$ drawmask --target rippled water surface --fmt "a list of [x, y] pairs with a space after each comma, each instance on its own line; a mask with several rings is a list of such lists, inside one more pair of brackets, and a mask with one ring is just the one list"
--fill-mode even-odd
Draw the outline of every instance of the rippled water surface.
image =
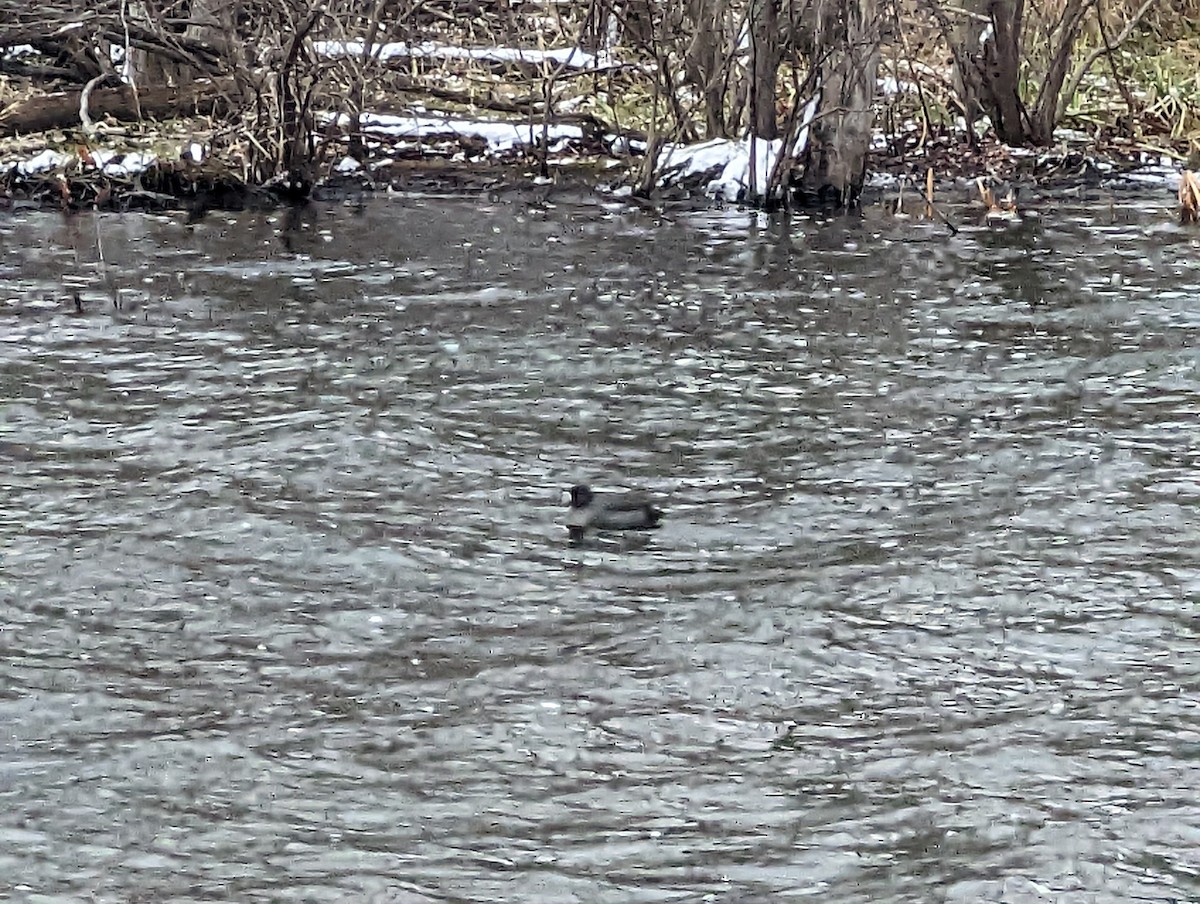
[[[319, 205], [295, 214], [213, 216], [191, 229], [176, 218], [10, 214], [0, 233], [0, 898], [31, 901], [730, 902], [1197, 902], [1200, 887], [1200, 233], [1173, 225], [1169, 210], [1058, 208], [1017, 229], [960, 231], [876, 216], [833, 222], [508, 199], [380, 198], [361, 208]], [[668, 511], [661, 531], [567, 544], [560, 493], [579, 481], [652, 491]]]

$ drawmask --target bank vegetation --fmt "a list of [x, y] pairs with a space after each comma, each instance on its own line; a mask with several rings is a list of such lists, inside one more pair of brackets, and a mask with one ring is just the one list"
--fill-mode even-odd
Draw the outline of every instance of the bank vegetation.
[[[349, 159], [361, 164], [360, 178], [389, 181], [421, 167], [487, 165], [489, 148], [427, 130], [418, 141], [387, 141], [371, 125], [378, 113], [484, 118], [527, 125], [532, 140], [507, 152], [545, 175], [563, 157], [621, 156], [637, 191], [651, 195], [660, 184], [662, 148], [722, 138], [770, 143], [769, 176], [750, 202], [852, 205], [871, 166], [987, 168], [999, 148], [1052, 148], [1071, 142], [1084, 153], [1153, 153], [1182, 160], [1200, 155], [1200, 0], [541, 0], [98, 0], [53, 0], [39, 5], [0, 0], [0, 150], [8, 160], [49, 147], [69, 150], [77, 162], [44, 178], [70, 204], [114, 202], [137, 193], [222, 203], [264, 185], [281, 197], [302, 198]], [[156, 175], [118, 178], [90, 165], [100, 148], [155, 149]], [[11, 166], [0, 190], [14, 197], [38, 180]], [[568, 147], [549, 141], [551, 125], [578, 127]]]

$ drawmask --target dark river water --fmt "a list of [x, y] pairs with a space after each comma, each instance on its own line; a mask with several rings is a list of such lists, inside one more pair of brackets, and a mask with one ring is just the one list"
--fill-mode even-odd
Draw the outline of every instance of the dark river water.
[[[582, 200], [404, 197], [275, 214], [213, 215], [193, 228], [174, 217], [7, 214], [0, 232], [0, 899], [25, 901], [482, 902], [1197, 902], [1200, 886], [1200, 231], [1176, 226], [1165, 193], [1160, 207], [1057, 207], [1019, 228], [944, 227], [867, 215], [832, 223], [731, 211], [658, 213]], [[581, 482], [654, 493], [668, 513], [661, 531], [567, 542], [561, 492]]]

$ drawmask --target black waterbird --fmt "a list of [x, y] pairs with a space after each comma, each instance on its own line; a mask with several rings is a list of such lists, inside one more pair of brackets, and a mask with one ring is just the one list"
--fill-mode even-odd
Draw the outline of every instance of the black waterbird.
[[587, 485], [576, 485], [570, 489], [570, 507], [566, 521], [571, 541], [581, 540], [588, 530], [614, 531], [645, 530], [658, 527], [663, 514], [661, 510], [640, 494], [597, 494]]

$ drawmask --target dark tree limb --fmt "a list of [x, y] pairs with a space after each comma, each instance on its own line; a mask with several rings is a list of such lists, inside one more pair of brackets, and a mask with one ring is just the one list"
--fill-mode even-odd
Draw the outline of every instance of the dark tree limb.
[[297, 169], [301, 161], [308, 161], [310, 156], [303, 147], [304, 140], [311, 134], [311, 128], [305, 128], [310, 95], [298, 98], [293, 81], [296, 77], [295, 69], [303, 45], [309, 34], [324, 15], [324, 9], [318, 5], [296, 29], [289, 43], [277, 82], [281, 108], [281, 126], [283, 133], [283, 149], [282, 162], [284, 170], [290, 172]]

